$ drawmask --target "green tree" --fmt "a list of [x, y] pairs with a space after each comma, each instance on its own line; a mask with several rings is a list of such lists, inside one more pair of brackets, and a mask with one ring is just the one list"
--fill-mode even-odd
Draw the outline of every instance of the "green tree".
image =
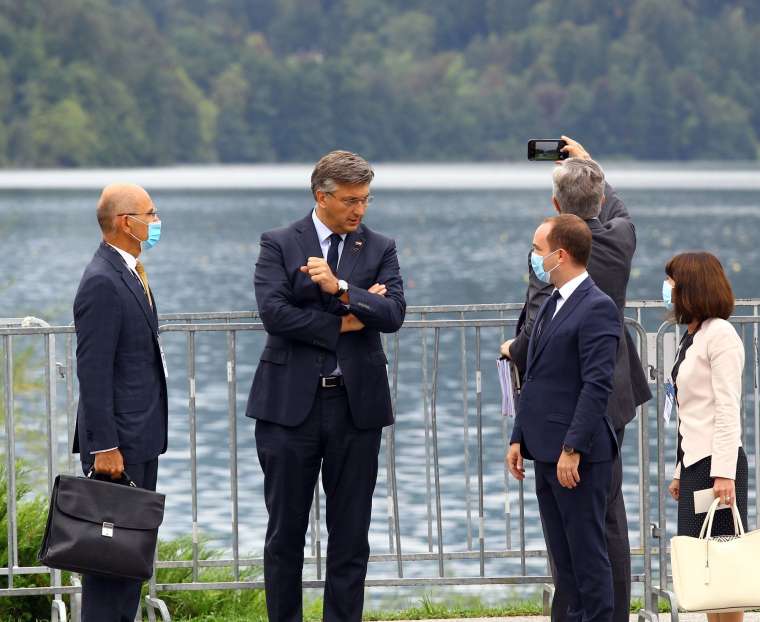
[[[181, 162], [309, 160], [336, 146], [354, 148], [374, 159], [445, 159], [522, 158], [527, 137], [573, 131], [601, 157], [613, 155], [638, 158], [757, 157], [760, 131], [760, 83], [754, 77], [760, 62], [760, 7], [754, 0], [474, 0], [169, 0], [39, 0], [35, 2], [0, 1], [0, 164], [12, 166], [146, 165]], [[698, 137], [709, 130], [709, 141]]]
[[97, 139], [89, 116], [76, 99], [67, 98], [34, 114], [31, 121], [32, 142], [37, 163], [43, 166], [80, 166], [94, 163], [94, 154], [97, 148]]

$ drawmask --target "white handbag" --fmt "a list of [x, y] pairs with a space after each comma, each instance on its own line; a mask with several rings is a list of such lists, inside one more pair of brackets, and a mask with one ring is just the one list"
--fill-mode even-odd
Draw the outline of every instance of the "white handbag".
[[722, 612], [760, 608], [760, 529], [746, 534], [735, 502], [732, 507], [735, 535], [727, 537], [715, 537], [711, 535], [713, 521], [720, 499], [716, 498], [713, 502], [703, 524], [699, 538], [687, 536], [676, 536], [671, 539], [671, 561], [674, 589], [680, 607], [686, 611], [703, 612]]

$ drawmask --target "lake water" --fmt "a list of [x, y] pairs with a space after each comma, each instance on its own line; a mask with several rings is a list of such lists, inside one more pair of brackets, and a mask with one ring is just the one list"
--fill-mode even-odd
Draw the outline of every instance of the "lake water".
[[[163, 240], [142, 257], [162, 313], [243, 310], [255, 309], [252, 280], [260, 233], [306, 216], [313, 205], [305, 185], [309, 167], [179, 169], [175, 171], [0, 173], [0, 233], [4, 249], [0, 283], [0, 317], [38, 316], [54, 323], [70, 323], [73, 297], [83, 269], [97, 247], [100, 238], [94, 211], [101, 183], [125, 176], [147, 184], [163, 220]], [[524, 296], [527, 255], [533, 231], [541, 219], [552, 214], [550, 167], [466, 165], [459, 167], [379, 167], [374, 200], [365, 224], [396, 239], [409, 305], [521, 302]], [[628, 291], [629, 299], [659, 299], [665, 261], [680, 250], [705, 249], [714, 252], [726, 267], [738, 298], [759, 296], [760, 254], [757, 241], [760, 224], [760, 176], [756, 167], [609, 166], [608, 177], [627, 204], [637, 227], [638, 247]], [[230, 546], [229, 476], [225, 339], [221, 334], [198, 336], [198, 426], [199, 530], [223, 546]], [[403, 552], [424, 552], [429, 549], [425, 487], [424, 415], [421, 384], [419, 332], [402, 334], [397, 425], [397, 461]], [[445, 550], [463, 550], [467, 535], [458, 332], [443, 333], [438, 412]], [[170, 371], [170, 451], [161, 461], [159, 489], [168, 493], [164, 538], [190, 532], [188, 409], [184, 335], [165, 335]], [[241, 416], [261, 346], [260, 336], [247, 334], [239, 337], [237, 379], [241, 552], [260, 554], [266, 522], [260, 473], [253, 442], [253, 423]], [[492, 363], [501, 336], [495, 330], [483, 332], [485, 517], [486, 547], [505, 548], [502, 420], [498, 413], [498, 387]], [[638, 544], [638, 487], [634, 425], [626, 440], [626, 494], [629, 499], [633, 545]], [[383, 453], [371, 536], [374, 553], [388, 553], [384, 458]], [[542, 544], [530, 481], [526, 489], [529, 547]], [[469, 417], [474, 424], [474, 356], [468, 354]], [[513, 562], [488, 561], [487, 573], [516, 573], [520, 568]], [[477, 563], [447, 562], [448, 573], [477, 574]], [[437, 574], [436, 564], [405, 567], [405, 576]], [[394, 576], [395, 565], [380, 565], [370, 570], [370, 577]], [[469, 430], [470, 474], [476, 473], [474, 432]], [[517, 523], [513, 516], [512, 547], [519, 546]], [[543, 573], [541, 561], [528, 564], [532, 573]], [[509, 496], [516, 512], [515, 483], [510, 482]], [[655, 330], [659, 317], [651, 316], [647, 330]], [[468, 348], [472, 350], [474, 333], [468, 332]]]

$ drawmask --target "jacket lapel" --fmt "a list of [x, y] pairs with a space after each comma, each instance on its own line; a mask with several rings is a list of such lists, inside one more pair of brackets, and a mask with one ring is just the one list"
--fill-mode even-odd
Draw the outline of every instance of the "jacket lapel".
[[[311, 212], [307, 217], [296, 223], [295, 227], [298, 232], [298, 242], [304, 254], [303, 265], [305, 265], [309, 257], [324, 257], [316, 229], [313, 222]], [[321, 289], [316, 283], [309, 283], [312, 287], [316, 288], [318, 296], [322, 303], [323, 308], [327, 310], [333, 302], [330, 296], [321, 291]]]
[[541, 306], [535, 320], [534, 320], [531, 337], [529, 341], [528, 350], [526, 369], [526, 375], [531, 367], [536, 349], [538, 340], [537, 336], [537, 332], [540, 328], [543, 322], [543, 316], [545, 315], [546, 309], [551, 297], [548, 297]]
[[142, 310], [153, 332], [157, 334], [158, 326], [156, 311], [150, 307], [146, 295], [142, 286], [137, 277], [133, 275], [117, 252], [107, 244], [103, 242], [100, 247], [98, 253], [110, 263], [120, 274], [123, 281], [134, 297]]
[[323, 257], [322, 251], [315, 227], [310, 213], [307, 217], [296, 223], [295, 227], [298, 232], [298, 241], [304, 253], [304, 266], [308, 257]]
[[[573, 310], [586, 295], [594, 283], [588, 276], [576, 289], [565, 302], [547, 327], [545, 331], [542, 331], [535, 346], [534, 359], [538, 358], [541, 354], [554, 333], [571, 314]], [[540, 326], [536, 323], [535, 327]]]
[[[343, 248], [341, 253], [336, 276], [341, 279], [348, 280], [355, 267], [360, 254], [366, 243], [361, 225], [356, 231], [348, 234], [343, 243]], [[295, 227], [298, 232], [298, 242], [304, 254], [304, 264], [308, 257], [323, 257], [321, 245], [310, 213], [307, 217], [296, 223]], [[325, 310], [338, 309], [339, 303], [331, 296], [319, 291]], [[314, 287], [319, 288], [315, 283]]]
[[361, 252], [366, 244], [366, 240], [364, 237], [361, 225], [356, 231], [348, 234], [345, 238], [336, 276], [340, 279], [348, 281], [351, 274], [356, 265]]

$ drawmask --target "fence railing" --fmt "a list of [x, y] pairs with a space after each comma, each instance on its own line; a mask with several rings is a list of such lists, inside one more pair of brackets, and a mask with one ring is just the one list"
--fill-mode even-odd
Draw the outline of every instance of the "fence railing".
[[[385, 428], [370, 536], [372, 545], [367, 583], [368, 588], [488, 585], [539, 586], [548, 606], [551, 584], [535, 497], [525, 492], [526, 482], [511, 481], [503, 461], [513, 421], [501, 416], [499, 387], [495, 365], [499, 344], [513, 332], [521, 304], [410, 307], [402, 330], [384, 339], [396, 425]], [[156, 569], [189, 568], [190, 582], [160, 583], [154, 573], [145, 604], [149, 620], [171, 618], [159, 594], [170, 591], [263, 588], [263, 583], [245, 570], [261, 567], [265, 518], [261, 477], [252, 444], [252, 422], [241, 415], [265, 333], [255, 311], [162, 315], [160, 333], [169, 359], [170, 451], [160, 462], [159, 488], [168, 494], [164, 535], [191, 535], [191, 559], [158, 559]], [[7, 482], [8, 564], [0, 570], [8, 585], [0, 590], [0, 598], [45, 594], [53, 596], [52, 620], [68, 619], [63, 594], [70, 595], [71, 619], [77, 621], [81, 588], [75, 576], [71, 585], [63, 585], [60, 572], [38, 566], [19, 566], [15, 466], [17, 457], [46, 455], [45, 483], [49, 492], [58, 472], [77, 473], [78, 465], [70, 451], [76, 415], [75, 336], [72, 326], [49, 326], [40, 320], [0, 320], [4, 362], [2, 376]], [[633, 580], [645, 599], [641, 619], [654, 619], [659, 596], [678, 606], [668, 587], [666, 527], [676, 508], [664, 497], [670, 466], [664, 457], [676, 433], [662, 421], [663, 383], [672, 361], [674, 326], [663, 322], [662, 302], [636, 301], [629, 304], [626, 319], [658, 398], [639, 408], [634, 437], [632, 424], [624, 448], [624, 488], [631, 532]], [[758, 391], [758, 300], [739, 300], [734, 322], [748, 349], [743, 416], [753, 415], [745, 440], [748, 456], [756, 455], [760, 421]], [[305, 558], [305, 588], [323, 587], [324, 499], [316, 485]], [[14, 352], [34, 352], [26, 361], [39, 383], [16, 395]], [[49, 574], [50, 587], [17, 587], [16, 576]], [[221, 559], [202, 559], [204, 534], [227, 552]], [[205, 570], [226, 568], [225, 580], [207, 580]], [[760, 466], [755, 458], [751, 488], [756, 491]], [[760, 513], [760, 500], [754, 491], [755, 520]]]

